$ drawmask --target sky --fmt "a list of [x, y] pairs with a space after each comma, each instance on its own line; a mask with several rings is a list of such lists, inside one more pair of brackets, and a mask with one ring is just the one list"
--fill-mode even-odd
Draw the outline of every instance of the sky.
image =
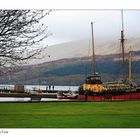
[[[61, 43], [66, 42], [78, 40], [89, 39], [91, 36], [91, 26], [90, 24], [92, 20], [94, 23], [94, 35], [96, 40], [99, 41], [106, 41], [110, 39], [114, 40], [114, 39], [118, 40], [120, 38], [121, 22], [121, 10], [52, 10], [52, 12], [45, 18], [43, 22], [48, 26], [48, 32], [49, 32], [53, 34], [48, 38], [44, 44], [52, 45]], [[139, 29], [140, 21], [140, 10], [124, 10], [123, 13], [124, 21], [124, 25], [125, 37], [128, 39], [133, 37], [135, 38], [140, 37], [140, 27]]]

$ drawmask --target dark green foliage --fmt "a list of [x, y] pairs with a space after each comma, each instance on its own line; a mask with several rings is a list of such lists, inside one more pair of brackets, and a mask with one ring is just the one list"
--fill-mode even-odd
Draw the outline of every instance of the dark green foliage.
[[[45, 72], [44, 71], [44, 75], [54, 75], [61, 76], [68, 75], [81, 74], [85, 74], [87, 68], [87, 73], [90, 74], [92, 73], [91, 62], [87, 62], [86, 64], [86, 68], [83, 64], [78, 63], [76, 64], [64, 65], [62, 68], [61, 66], [57, 68], [55, 68], [49, 71]], [[118, 62], [114, 63], [113, 61], [108, 61], [110, 62], [101, 62], [97, 64], [97, 71], [100, 73], [106, 73], [115, 74], [120, 72], [120, 63]]]
[[78, 63], [79, 64], [75, 64], [65, 65], [61, 67], [60, 65], [60, 67], [55, 69], [55, 68], [51, 70], [44, 73], [45, 75], [49, 75], [47, 74], [52, 75], [62, 76], [67, 75], [80, 74], [84, 74], [84, 69], [83, 65]]

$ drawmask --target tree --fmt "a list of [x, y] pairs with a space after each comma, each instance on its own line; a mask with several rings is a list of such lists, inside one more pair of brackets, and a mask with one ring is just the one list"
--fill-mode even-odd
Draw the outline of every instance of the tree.
[[44, 25], [43, 22], [41, 24], [42, 19], [47, 15], [51, 12], [50, 11], [42, 10], [0, 10], [0, 67], [4, 66], [8, 66], [16, 64], [27, 59], [30, 59], [35, 57], [35, 55], [39, 54], [41, 50], [43, 49], [39, 48], [39, 44], [46, 38], [50, 35], [48, 34], [47, 30], [47, 26]]

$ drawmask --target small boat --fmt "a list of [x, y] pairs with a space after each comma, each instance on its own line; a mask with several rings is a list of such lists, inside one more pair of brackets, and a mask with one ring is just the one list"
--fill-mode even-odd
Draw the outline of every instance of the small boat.
[[78, 95], [74, 93], [73, 94], [70, 90], [68, 93], [58, 92], [57, 97], [59, 99], [77, 99], [78, 97]]

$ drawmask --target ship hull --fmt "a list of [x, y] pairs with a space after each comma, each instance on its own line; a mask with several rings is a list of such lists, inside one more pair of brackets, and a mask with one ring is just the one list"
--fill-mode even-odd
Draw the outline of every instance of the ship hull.
[[78, 99], [78, 100], [83, 101], [129, 101], [136, 100], [140, 100], [140, 91], [138, 91], [136, 92], [122, 93], [117, 93], [119, 94], [115, 93], [117, 94], [113, 93], [114, 94], [108, 93], [109, 94], [101, 93], [100, 95], [94, 94], [90, 94], [85, 97], [85, 95], [83, 94], [79, 94]]

